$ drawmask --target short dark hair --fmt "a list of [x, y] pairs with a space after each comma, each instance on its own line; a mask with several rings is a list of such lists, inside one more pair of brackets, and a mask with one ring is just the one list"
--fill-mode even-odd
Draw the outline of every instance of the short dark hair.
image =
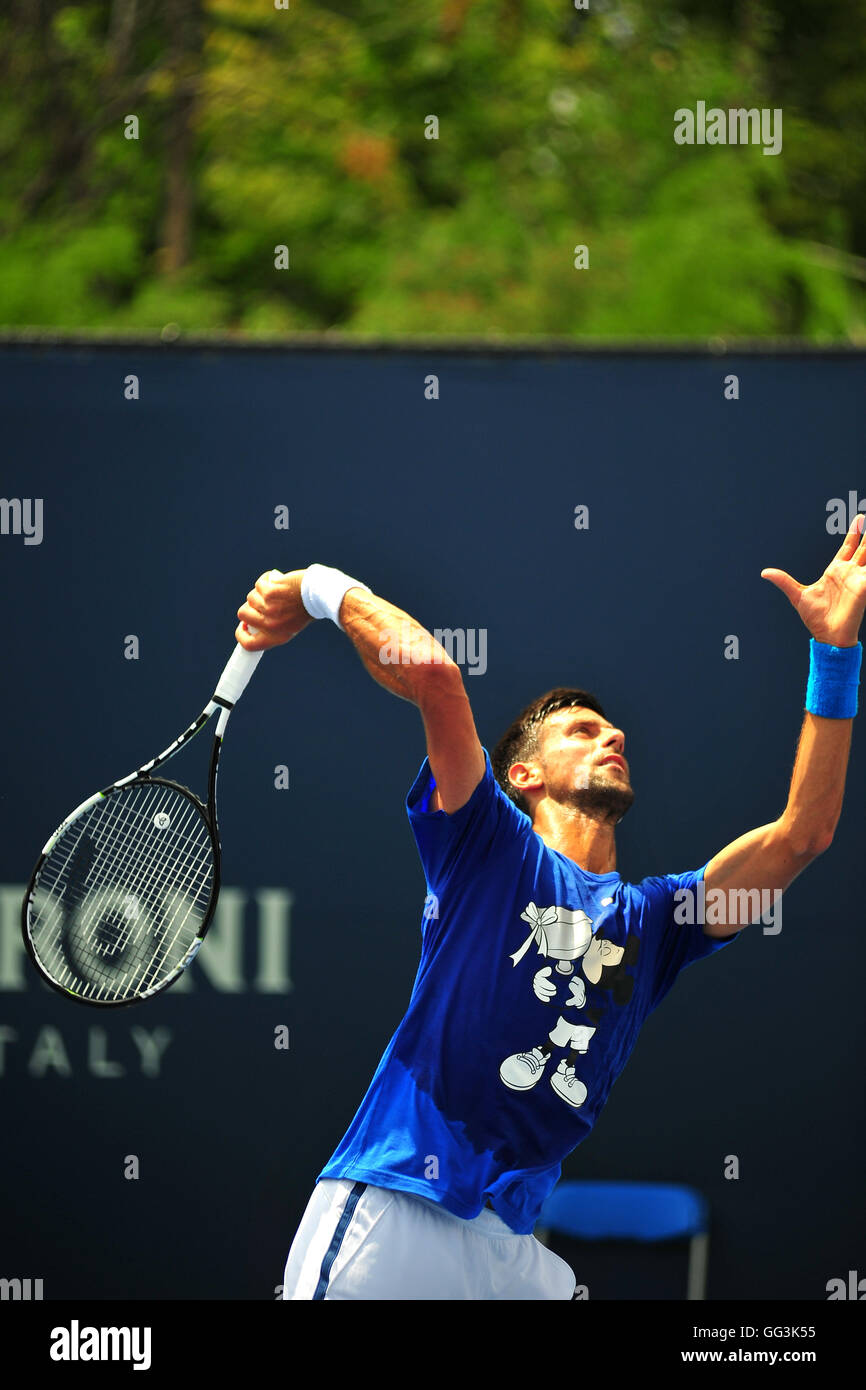
[[530, 808], [523, 795], [513, 786], [508, 777], [508, 771], [513, 764], [533, 758], [538, 751], [541, 727], [547, 718], [561, 709], [579, 707], [587, 708], [606, 719], [606, 715], [594, 694], [575, 688], [557, 687], [540, 696], [524, 709], [495, 746], [490, 760], [494, 775], [502, 789], [521, 810], [530, 815]]

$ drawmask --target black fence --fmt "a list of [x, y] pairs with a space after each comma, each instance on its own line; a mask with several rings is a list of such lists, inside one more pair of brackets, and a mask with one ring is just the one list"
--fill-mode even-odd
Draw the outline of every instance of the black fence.
[[[325, 622], [265, 658], [232, 721], [223, 757], [220, 796], [225, 885], [215, 925], [187, 980], [147, 1006], [104, 1014], [68, 1003], [39, 983], [20, 945], [20, 897], [43, 841], [72, 806], [156, 753], [199, 711], [232, 647], [235, 610], [260, 572], [323, 563], [343, 568], [454, 644], [483, 744], [490, 750], [520, 708], [549, 687], [569, 683], [593, 690], [626, 734], [637, 800], [618, 832], [618, 868], [626, 880], [700, 867], [729, 841], [782, 812], [801, 720], [808, 663], [808, 634], [783, 596], [758, 575], [771, 565], [811, 583], [830, 560], [855, 509], [865, 509], [866, 361], [862, 352], [763, 350], [721, 344], [658, 351], [518, 345], [300, 343], [251, 351], [231, 344], [18, 341], [1, 345], [4, 774], [0, 805], [0, 1080], [3, 1115], [1, 1277], [40, 1280], [45, 1299], [272, 1299], [312, 1184], [347, 1126], [406, 1004], [417, 964], [425, 887], [403, 804], [426, 751], [419, 714], [371, 681], [347, 639]], [[753, 925], [735, 947], [689, 969], [648, 1024], [592, 1135], [568, 1160], [566, 1175], [688, 1182], [711, 1205], [710, 1299], [827, 1299], [827, 1282], [857, 1268], [863, 1252], [863, 753], [856, 730], [845, 809], [833, 846], [785, 894], [781, 931]], [[193, 745], [175, 775], [202, 792], [207, 750]]]

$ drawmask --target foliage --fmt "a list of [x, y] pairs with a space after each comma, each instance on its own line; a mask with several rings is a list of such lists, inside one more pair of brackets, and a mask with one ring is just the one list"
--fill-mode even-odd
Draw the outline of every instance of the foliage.
[[[725, 8], [706, 0], [591, 0], [585, 12], [555, 0], [360, 0], [277, 9], [265, 0], [87, 0], [59, 7], [50, 0], [16, 0], [0, 16], [0, 323], [75, 329], [225, 331], [254, 336], [328, 329], [363, 335], [551, 335], [576, 338], [797, 337], [863, 342], [866, 265], [866, 0], [745, 0]], [[775, 157], [758, 146], [683, 146], [673, 140], [675, 110], [709, 106], [782, 108], [783, 148]], [[588, 246], [589, 268], [574, 269], [578, 245]], [[279, 246], [289, 248], [288, 270], [274, 264]], [[424, 137], [431, 116], [438, 118], [438, 140]], [[128, 139], [129, 116], [138, 117], [138, 139]]]

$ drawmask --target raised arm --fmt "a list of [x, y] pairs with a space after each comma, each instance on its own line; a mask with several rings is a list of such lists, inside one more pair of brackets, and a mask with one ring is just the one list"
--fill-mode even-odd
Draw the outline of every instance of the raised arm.
[[[811, 861], [830, 847], [841, 812], [854, 718], [841, 716], [848, 707], [837, 695], [844, 682], [841, 671], [858, 663], [858, 634], [866, 603], [866, 538], [862, 533], [863, 517], [857, 515], [834, 560], [816, 583], [805, 587], [782, 571], [767, 568], [761, 574], [780, 589], [794, 606], [816, 643], [821, 644], [810, 686], [786, 808], [776, 821], [746, 833], [715, 856], [705, 872], [706, 891], [722, 890], [730, 901], [743, 902], [739, 895], [762, 889], [783, 891]], [[729, 936], [732, 922], [729, 915], [727, 926], [704, 926], [707, 935]], [[817, 663], [831, 667], [819, 677]], [[812, 712], [811, 705], [828, 713]]]
[[[483, 776], [485, 763], [460, 669], [434, 637], [410, 615], [360, 586], [347, 589], [338, 608], [339, 624], [354, 645], [367, 672], [388, 691], [418, 706], [425, 727], [428, 759], [437, 786], [430, 807], [452, 814], [466, 802]], [[261, 650], [289, 641], [313, 620], [302, 603], [301, 586], [305, 571], [299, 570], [283, 574], [275, 570], [261, 576], [238, 612], [237, 641], [250, 650]], [[255, 637], [247, 631], [245, 624], [258, 629]]]

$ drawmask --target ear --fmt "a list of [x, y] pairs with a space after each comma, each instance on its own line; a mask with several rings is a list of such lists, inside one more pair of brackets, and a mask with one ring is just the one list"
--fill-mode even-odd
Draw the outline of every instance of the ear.
[[508, 770], [508, 779], [518, 792], [524, 795], [528, 792], [537, 791], [543, 787], [543, 780], [540, 769], [537, 764], [516, 762]]

